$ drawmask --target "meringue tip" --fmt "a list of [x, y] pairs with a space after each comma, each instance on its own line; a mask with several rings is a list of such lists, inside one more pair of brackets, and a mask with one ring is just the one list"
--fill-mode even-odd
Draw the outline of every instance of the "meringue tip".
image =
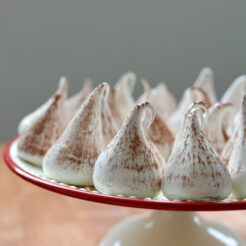
[[135, 86], [137, 77], [136, 78], [136, 74], [132, 72], [128, 72], [124, 74], [123, 74], [119, 80], [116, 85], [117, 87], [117, 84], [121, 84], [122, 82], [122, 85], [126, 86], [129, 90], [131, 92], [132, 92]]
[[151, 89], [150, 85], [148, 81], [146, 79], [142, 78], [141, 80], [141, 84], [143, 85], [144, 90], [146, 93], [150, 93]]
[[140, 110], [142, 113], [145, 109], [145, 112], [149, 113], [149, 116], [148, 114], [144, 116], [149, 120], [147, 121], [146, 119], [145, 123], [145, 127], [148, 128], [150, 127], [154, 120], [156, 113], [154, 108], [150, 102], [146, 101], [143, 102], [138, 104], [137, 104], [132, 111], [130, 115], [131, 118], [131, 115], [134, 115], [136, 111]]
[[205, 67], [201, 69], [201, 71], [202, 73], [208, 75], [206, 74], [212, 75], [213, 74], [213, 70], [209, 67]]
[[67, 93], [68, 89], [68, 81], [66, 77], [61, 77], [59, 81], [57, 90], [55, 94], [63, 93]]
[[62, 87], [67, 86], [68, 83], [68, 79], [64, 76], [62, 76], [59, 80], [58, 87], [60, 88], [64, 88]]

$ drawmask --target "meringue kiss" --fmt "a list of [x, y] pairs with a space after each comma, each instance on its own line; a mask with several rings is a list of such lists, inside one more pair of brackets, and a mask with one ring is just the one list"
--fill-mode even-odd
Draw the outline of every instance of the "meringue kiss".
[[171, 130], [176, 133], [178, 130], [183, 119], [184, 115], [191, 104], [197, 101], [201, 101], [207, 104], [208, 107], [212, 105], [211, 104], [207, 94], [203, 89], [194, 87], [190, 87], [192, 88], [187, 88], [183, 94], [182, 98], [175, 112], [173, 113], [168, 122], [168, 124]]
[[193, 87], [203, 89], [201, 90], [205, 91], [208, 97], [211, 104], [213, 104], [217, 102], [217, 99], [215, 91], [214, 84], [213, 71], [209, 68], [203, 68], [200, 73], [197, 79], [193, 85]]
[[91, 92], [92, 88], [92, 83], [91, 79], [87, 78], [85, 81], [83, 86], [81, 90], [77, 93], [68, 98], [66, 101], [67, 112], [68, 120], [71, 120], [74, 115], [78, 109], [79, 109], [83, 102], [84, 102]]
[[162, 165], [151, 145], [147, 140], [144, 134], [143, 123], [146, 123], [146, 116], [143, 121], [144, 113], [151, 111], [151, 115], [147, 125], [152, 123], [154, 115], [154, 110], [150, 103], [146, 102], [141, 104], [136, 105], [134, 109], [127, 118], [120, 130], [108, 146], [99, 156], [96, 162], [94, 170], [93, 179], [94, 184], [99, 192], [114, 195], [120, 195], [142, 197], [155, 197], [160, 192], [163, 169]]
[[245, 91], [246, 87], [246, 75], [242, 75], [234, 80], [234, 81], [228, 88], [225, 92], [221, 99], [221, 102], [224, 103], [231, 103], [234, 105], [235, 109], [235, 113], [237, 113], [239, 111], [241, 104], [241, 99]]
[[194, 106], [188, 109], [188, 113], [186, 114], [183, 129], [183, 134], [181, 135], [179, 143], [176, 143], [164, 174], [163, 185], [162, 189], [165, 196], [171, 200], [175, 199], [184, 200], [195, 200], [218, 199], [225, 199], [230, 194], [232, 185], [231, 177], [225, 165], [217, 153], [207, 139], [201, 127], [203, 118], [201, 117], [202, 109], [204, 110], [204, 105], [195, 104]]
[[205, 131], [207, 135], [207, 137], [212, 144], [216, 151], [220, 154], [224, 148], [228, 139], [228, 137], [226, 133], [226, 120], [230, 115], [233, 109], [233, 108], [232, 104], [228, 103], [222, 104], [224, 103], [216, 103], [211, 107], [209, 109], [207, 123], [205, 129]]
[[229, 160], [228, 167], [232, 177], [232, 191], [233, 195], [240, 199], [245, 198], [246, 198], [246, 95], [244, 95], [242, 101], [240, 112], [240, 121], [238, 125], [237, 133], [234, 144], [233, 143], [232, 153]]
[[94, 89], [78, 111], [77, 112], [69, 124], [60, 138], [52, 147], [45, 156], [43, 166], [43, 170], [46, 176], [56, 180], [70, 184], [79, 185], [93, 185], [92, 178], [94, 165], [98, 156], [104, 148], [104, 143], [102, 131], [101, 109], [103, 93], [107, 90], [109, 90], [109, 86], [107, 83], [103, 83]]
[[[139, 103], [146, 101], [150, 102], [153, 106], [156, 112], [155, 117], [151, 125], [146, 131], [149, 138], [156, 146], [164, 159], [167, 160], [171, 152], [173, 143], [174, 143], [174, 136], [173, 134], [167, 125], [165, 121], [160, 115], [162, 111], [161, 112], [160, 106], [161, 108], [161, 99], [166, 100], [170, 99], [170, 97], [165, 97], [164, 88], [165, 87], [159, 87], [164, 89], [156, 92], [161, 92], [162, 90], [162, 93], [156, 93], [152, 90], [151, 90], [149, 85], [147, 81], [143, 80], [142, 81], [143, 86], [144, 84], [145, 92], [138, 100]], [[164, 101], [162, 105], [167, 105], [164, 107], [168, 107], [169, 103]], [[171, 99], [170, 104], [173, 105], [172, 101]], [[162, 84], [159, 85], [162, 86]], [[168, 93], [168, 91], [165, 92]], [[162, 95], [163, 97], [160, 96]]]
[[141, 81], [144, 87], [145, 91], [140, 97], [137, 102], [147, 101], [146, 100], [150, 102], [153, 106], [162, 119], [165, 120], [169, 118], [176, 109], [177, 107], [177, 103], [175, 98], [169, 91], [165, 83], [160, 83], [154, 88], [150, 88], [149, 84], [146, 80], [142, 79]]
[[[18, 133], [19, 135], [24, 133], [34, 122], [34, 121], [45, 113], [50, 104], [53, 99], [53, 97], [51, 97], [41, 106], [38, 108], [33, 112], [24, 117], [20, 122], [18, 126]], [[63, 90], [67, 90], [68, 84], [67, 85], [67, 80], [65, 77], [61, 77], [61, 79], [60, 79], [57, 91], [55, 93], [56, 95], [59, 91]]]
[[104, 142], [105, 148], [110, 141], [111, 141], [118, 131], [119, 129], [113, 116], [108, 104], [108, 100], [109, 90], [106, 90], [106, 93], [105, 93], [103, 98], [102, 99], [101, 115], [102, 121], [102, 132], [104, 140]]
[[67, 95], [67, 88], [66, 84], [62, 84], [64, 85], [60, 85], [59, 89], [55, 95], [47, 102], [45, 106], [42, 110], [44, 111], [19, 138], [17, 150], [18, 150], [18, 156], [23, 159], [34, 164], [41, 166], [43, 161], [44, 156], [49, 149], [56, 141], [62, 133], [65, 127], [67, 120], [66, 113], [65, 102]]
[[108, 100], [110, 109], [111, 109], [112, 114], [117, 124], [120, 128], [125, 119], [134, 107], [135, 103], [133, 98], [131, 94], [134, 88], [136, 81], [136, 76], [133, 72], [128, 72], [122, 76], [116, 84], [114, 88], [111, 89]]

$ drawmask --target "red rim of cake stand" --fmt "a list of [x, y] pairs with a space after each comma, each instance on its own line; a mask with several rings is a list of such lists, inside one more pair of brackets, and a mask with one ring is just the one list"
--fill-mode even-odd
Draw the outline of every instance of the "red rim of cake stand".
[[242, 210], [246, 209], [246, 201], [230, 201], [204, 202], [182, 201], [171, 201], [149, 200], [142, 199], [108, 195], [97, 193], [90, 191], [85, 191], [75, 188], [69, 187], [46, 180], [38, 177], [24, 170], [16, 164], [13, 160], [10, 155], [10, 149], [14, 141], [19, 137], [16, 137], [10, 141], [6, 147], [4, 153], [4, 159], [8, 167], [16, 174], [25, 180], [31, 183], [48, 190], [57, 193], [76, 198], [89, 201], [111, 205], [121, 206], [146, 209], [161, 210], [188, 211], [212, 211], [235, 210]]

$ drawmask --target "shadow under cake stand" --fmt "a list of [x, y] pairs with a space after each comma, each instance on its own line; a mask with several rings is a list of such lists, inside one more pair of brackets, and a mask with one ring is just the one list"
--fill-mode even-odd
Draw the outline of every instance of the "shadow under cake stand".
[[211, 211], [234, 210], [241, 210], [246, 209], [246, 199], [239, 201], [231, 198], [221, 201], [205, 202], [183, 201], [168, 201], [165, 197], [161, 196], [154, 199], [147, 198], [143, 199], [138, 199], [134, 197], [113, 196], [101, 194], [91, 187], [77, 187], [62, 183], [46, 178], [40, 168], [23, 161], [17, 157], [17, 147], [18, 137], [15, 137], [7, 146], [4, 153], [5, 162], [12, 171], [27, 181], [48, 190], [64, 195], [84, 200], [113, 205], [156, 210], [150, 215], [138, 215], [124, 221], [115, 226], [101, 242], [98, 246], [167, 246], [181, 246], [179, 245], [200, 246], [244, 246], [238, 236], [228, 228], [216, 222], [209, 222], [202, 220], [195, 211]]

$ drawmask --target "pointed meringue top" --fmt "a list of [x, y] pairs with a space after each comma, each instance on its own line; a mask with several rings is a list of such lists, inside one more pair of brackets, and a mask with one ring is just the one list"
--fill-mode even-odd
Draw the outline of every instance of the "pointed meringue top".
[[[113, 140], [99, 156], [96, 162], [93, 177], [93, 181], [95, 186], [100, 192], [115, 195], [121, 195], [141, 197], [154, 197], [160, 190], [163, 169], [162, 167], [163, 163], [160, 163], [155, 151], [153, 151], [151, 145], [147, 140], [145, 136], [143, 127], [147, 127], [152, 123], [154, 116], [154, 111], [152, 105], [146, 102], [136, 106], [125, 121], [122, 127]], [[143, 119], [143, 114], [146, 114], [144, 120]]]
[[75, 94], [66, 100], [66, 104], [67, 110], [68, 119], [71, 120], [74, 115], [78, 109], [79, 109], [83, 102], [84, 102], [91, 92], [92, 88], [92, 81], [90, 78], [86, 78], [82, 88], [79, 92]]
[[177, 104], [176, 100], [172, 94], [169, 91], [165, 83], [159, 83], [156, 87], [151, 89], [151, 88], [148, 82], [144, 79], [141, 80], [141, 81], [144, 87], [145, 91], [142, 96], [138, 99], [138, 103], [142, 102], [147, 100], [148, 101], [153, 105], [156, 111], [161, 117], [161, 118], [165, 120], [176, 110]]
[[180, 124], [183, 120], [184, 115], [191, 104], [197, 101], [201, 101], [204, 102], [209, 108], [211, 105], [211, 104], [207, 94], [203, 89], [199, 88], [192, 87], [186, 89], [180, 102], [177, 109], [172, 115], [168, 122], [168, 124], [173, 131], [176, 132], [179, 128]]
[[109, 85], [107, 83], [103, 83], [94, 89], [86, 100], [82, 105], [73, 118], [58, 141], [52, 147], [45, 156], [43, 167], [45, 175], [56, 180], [76, 185], [92, 185], [92, 177], [94, 165], [97, 158], [100, 153], [104, 148], [104, 143], [102, 131], [101, 108], [103, 94], [109, 89]]
[[67, 79], [65, 77], [61, 77], [59, 82], [58, 87], [56, 91], [53, 96], [46, 101], [43, 105], [38, 108], [33, 112], [24, 117], [20, 122], [18, 126], [18, 133], [19, 135], [24, 133], [34, 122], [38, 118], [43, 115], [49, 106], [52, 101], [55, 94], [63, 94], [67, 93], [68, 87]]
[[242, 99], [241, 107], [240, 112], [240, 121], [238, 125], [237, 134], [235, 138], [235, 142], [233, 144], [232, 148], [232, 152], [229, 160], [228, 167], [232, 177], [233, 187], [232, 191], [235, 196], [239, 198], [246, 198], [246, 94], [245, 94]]
[[[183, 129], [183, 133], [181, 136], [179, 143], [176, 143], [164, 174], [163, 187], [163, 191], [166, 197], [170, 199], [191, 200], [218, 199], [224, 199], [231, 193], [231, 180], [230, 175], [225, 165], [217, 153], [207, 139], [202, 129], [203, 121], [202, 111], [198, 108], [199, 105], [195, 105], [190, 108], [185, 116], [185, 123]], [[200, 106], [204, 109], [204, 104]]]
[[206, 92], [207, 95], [209, 99], [211, 104], [213, 104], [217, 102], [216, 91], [215, 93], [214, 81], [213, 72], [209, 67], [208, 69], [207, 67], [202, 69], [198, 77], [193, 86], [197, 88], [199, 88]]
[[221, 100], [222, 103], [232, 103], [233, 105], [233, 109], [230, 115], [231, 117], [226, 119], [226, 124], [227, 126], [226, 131], [228, 136], [231, 137], [232, 137], [234, 129], [234, 126], [237, 120], [237, 116], [236, 116], [240, 109], [242, 96], [245, 92], [246, 88], [246, 75], [242, 75], [234, 80], [234, 81], [228, 88], [222, 97]]
[[44, 111], [31, 125], [21, 136], [18, 142], [18, 156], [23, 159], [34, 164], [38, 165], [42, 165], [43, 158], [46, 153], [53, 144], [54, 144], [61, 134], [65, 127], [66, 117], [65, 106], [65, 102], [67, 95], [67, 91], [62, 81], [62, 86], [58, 89], [56, 93], [47, 103], [46, 107]]
[[135, 104], [134, 100], [131, 94], [135, 86], [136, 80], [136, 76], [133, 72], [128, 72], [122, 76], [111, 91], [109, 97], [109, 106], [111, 110], [112, 114], [115, 119], [118, 126], [119, 127], [121, 126], [127, 116], [133, 108]]
[[228, 141], [228, 137], [226, 131], [226, 126], [227, 128], [226, 122], [228, 121], [224, 120], [231, 116], [230, 115], [233, 109], [233, 105], [230, 103], [215, 103], [209, 110], [207, 122], [205, 129], [208, 138], [218, 153], [220, 154], [225, 146], [226, 142]]
[[225, 92], [221, 99], [221, 102], [224, 103], [231, 103], [234, 105], [236, 113], [240, 109], [241, 103], [241, 99], [244, 93], [245, 93], [246, 85], [246, 75], [242, 75], [234, 80], [234, 81], [228, 88]]

